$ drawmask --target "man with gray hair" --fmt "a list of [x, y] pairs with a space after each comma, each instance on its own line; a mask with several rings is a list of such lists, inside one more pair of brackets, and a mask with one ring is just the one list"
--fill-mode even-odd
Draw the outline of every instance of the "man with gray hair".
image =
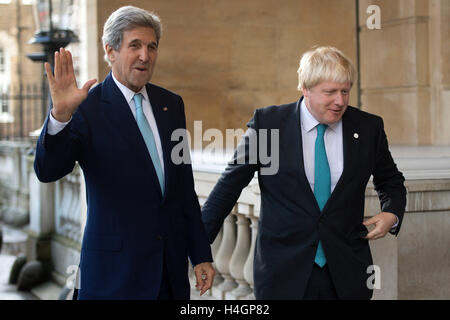
[[[249, 132], [256, 132], [257, 147], [261, 147], [261, 143], [279, 143], [279, 154], [270, 157], [278, 157], [279, 169], [275, 174], [264, 174], [263, 169], [269, 165], [261, 160], [243, 163], [235, 160], [240, 154], [235, 152], [234, 158], [228, 165], [203, 207], [202, 216], [210, 241], [213, 242], [225, 218], [230, 212], [241, 192], [257, 171], [261, 195], [261, 204], [254, 260], [254, 291], [256, 299], [371, 299], [373, 286], [370, 280], [373, 264], [368, 241], [384, 237], [387, 233], [398, 234], [405, 209], [406, 199], [403, 175], [398, 171], [390, 153], [381, 118], [348, 106], [350, 90], [354, 81], [355, 71], [350, 61], [338, 49], [331, 47], [319, 47], [303, 54], [298, 71], [300, 89], [304, 95], [298, 101], [280, 106], [271, 106], [257, 110], [248, 124]], [[382, 212], [363, 222], [364, 212], [365, 189], [371, 175], [380, 200]], [[279, 130], [279, 141], [259, 139], [260, 130]], [[251, 150], [245, 135], [238, 150]], [[366, 226], [375, 224], [374, 230], [368, 232]]]
[[88, 80], [80, 90], [76, 85], [71, 53], [63, 49], [55, 53], [54, 75], [46, 63], [46, 68], [53, 104], [37, 144], [35, 171], [41, 182], [53, 182], [71, 172], [76, 162], [81, 166], [86, 183], [87, 218], [82, 245], [80, 264], [80, 279], [75, 296], [79, 299], [189, 299], [188, 257], [192, 263], [201, 295], [211, 287], [215, 272], [211, 264], [212, 256], [200, 214], [200, 208], [194, 188], [192, 169], [189, 164], [174, 164], [171, 160], [171, 151], [178, 141], [171, 141], [171, 132], [186, 127], [183, 101], [180, 96], [150, 83], [156, 61], [161, 31], [161, 24], [158, 15], [127, 5], [112, 13], [104, 25], [103, 40], [106, 60], [112, 69], [104, 81], [88, 92], [96, 79]]

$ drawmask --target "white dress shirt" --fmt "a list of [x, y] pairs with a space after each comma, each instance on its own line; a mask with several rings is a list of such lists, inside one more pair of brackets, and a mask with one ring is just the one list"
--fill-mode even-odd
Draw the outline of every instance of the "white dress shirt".
[[[162, 147], [160, 138], [156, 122], [145, 85], [139, 93], [143, 94], [142, 105], [143, 111], [152, 131], [154, 137], [157, 150], [163, 172], [164, 172], [164, 165]], [[136, 119], [136, 115], [135, 104], [133, 98], [136, 93], [125, 86], [118, 81], [115, 77], [113, 73], [111, 73], [114, 81], [120, 90], [128, 104], [135, 119]], [[51, 135], [55, 135], [62, 130], [71, 120], [71, 119], [67, 122], [61, 122], [56, 120], [50, 112], [49, 124], [48, 124], [47, 133]]]
[[[315, 159], [315, 141], [317, 137], [317, 131], [316, 127], [320, 122], [316, 120], [306, 107], [304, 99], [303, 98], [301, 105], [301, 129], [302, 137], [303, 155], [305, 172], [312, 191], [314, 192], [314, 181]], [[343, 143], [342, 118], [336, 123], [328, 126], [324, 135], [324, 140], [327, 157], [330, 169], [331, 179], [331, 193], [332, 193], [343, 172]], [[397, 227], [399, 220], [396, 215], [397, 220], [390, 230], [392, 230]]]
[[[314, 192], [314, 181], [315, 159], [315, 143], [317, 136], [317, 131], [316, 127], [319, 123], [308, 110], [303, 99], [301, 103], [301, 128], [304, 165], [306, 176], [313, 192]], [[330, 169], [331, 179], [331, 191], [332, 193], [343, 171], [343, 145], [342, 122], [342, 118], [336, 123], [328, 126], [324, 135], [324, 140], [327, 157]]]

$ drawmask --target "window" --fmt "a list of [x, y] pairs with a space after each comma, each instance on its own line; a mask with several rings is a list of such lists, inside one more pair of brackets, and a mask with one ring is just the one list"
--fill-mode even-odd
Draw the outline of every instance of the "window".
[[8, 94], [5, 92], [0, 88], [0, 124], [3, 123], [10, 123], [13, 121], [13, 117], [10, 115]]
[[0, 48], [0, 73], [4, 73], [6, 70], [5, 52], [4, 52], [3, 48]]
[[0, 123], [4, 123], [11, 122], [10, 108], [10, 104], [8, 90], [10, 79], [8, 62], [6, 49], [0, 46]]
[[9, 112], [7, 96], [3, 94], [0, 97], [0, 113], [7, 113]]

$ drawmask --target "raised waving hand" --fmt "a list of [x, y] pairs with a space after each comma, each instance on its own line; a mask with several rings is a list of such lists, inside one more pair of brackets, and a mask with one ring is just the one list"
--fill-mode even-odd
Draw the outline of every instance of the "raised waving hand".
[[78, 107], [87, 97], [89, 90], [97, 80], [93, 79], [87, 81], [82, 88], [78, 88], [74, 72], [71, 52], [62, 48], [61, 48], [59, 52], [55, 52], [54, 61], [55, 59], [54, 75], [52, 72], [49, 63], [45, 63], [45, 67], [47, 74], [51, 96], [53, 104], [52, 114], [55, 119], [62, 122], [67, 122]]

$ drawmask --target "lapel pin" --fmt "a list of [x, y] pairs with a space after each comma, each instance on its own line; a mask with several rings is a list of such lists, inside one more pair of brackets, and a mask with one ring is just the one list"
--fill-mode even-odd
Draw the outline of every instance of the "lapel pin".
[[353, 135], [355, 139], [358, 139], [359, 137], [358, 133], [354, 133], [354, 135]]
[[167, 111], [169, 109], [167, 107], [163, 107], [163, 111]]

